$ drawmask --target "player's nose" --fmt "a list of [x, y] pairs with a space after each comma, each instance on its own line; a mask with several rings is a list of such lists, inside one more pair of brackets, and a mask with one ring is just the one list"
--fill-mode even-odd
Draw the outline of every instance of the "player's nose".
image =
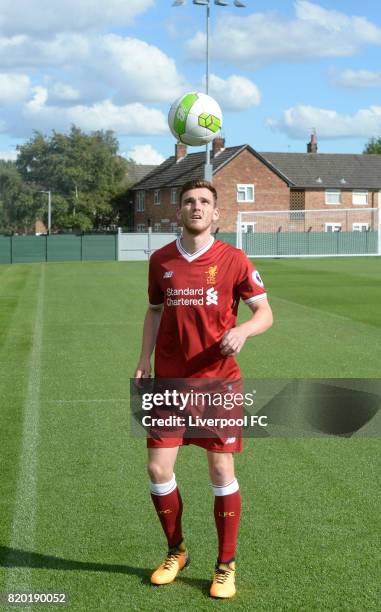
[[200, 211], [202, 207], [201, 206], [201, 202], [197, 200], [196, 200], [193, 205], [192, 208], [192, 212], [199, 211]]

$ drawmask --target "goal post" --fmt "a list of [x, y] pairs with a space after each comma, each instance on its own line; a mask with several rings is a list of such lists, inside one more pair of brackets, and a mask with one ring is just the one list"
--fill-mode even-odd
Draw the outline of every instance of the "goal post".
[[237, 217], [236, 246], [245, 251], [249, 257], [313, 257], [381, 255], [380, 209], [359, 207], [350, 209], [336, 209], [269, 211], [239, 211]]

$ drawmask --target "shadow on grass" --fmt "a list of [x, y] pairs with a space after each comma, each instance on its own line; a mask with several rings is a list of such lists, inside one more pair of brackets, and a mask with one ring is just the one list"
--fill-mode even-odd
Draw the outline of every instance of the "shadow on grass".
[[[143, 584], [150, 585], [150, 575], [152, 572], [152, 568], [143, 568], [127, 565], [102, 563], [72, 560], [8, 547], [4, 546], [0, 546], [0, 567], [8, 568], [19, 567], [54, 570], [73, 571], [107, 572], [124, 574], [140, 578]], [[201, 579], [187, 577], [180, 574], [179, 579], [186, 584], [200, 588], [203, 592], [207, 592], [209, 588], [209, 581]]]

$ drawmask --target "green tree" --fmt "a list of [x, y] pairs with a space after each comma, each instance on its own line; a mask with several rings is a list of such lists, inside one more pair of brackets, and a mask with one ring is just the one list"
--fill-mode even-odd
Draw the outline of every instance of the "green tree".
[[381, 154], [381, 137], [377, 138], [371, 138], [368, 142], [363, 152], [365, 154]]
[[0, 161], [0, 233], [25, 233], [34, 232], [34, 225], [41, 203], [37, 195], [30, 186], [26, 185], [16, 167], [15, 162], [8, 162]]
[[78, 228], [82, 229], [105, 228], [118, 224], [118, 209], [112, 204], [124, 188], [122, 183], [129, 163], [118, 155], [118, 142], [112, 131], [97, 131], [90, 134], [86, 134], [73, 125], [68, 135], [53, 131], [49, 137], [35, 131], [32, 138], [18, 149], [17, 167], [26, 184], [33, 186], [34, 190], [45, 189], [51, 190], [53, 207], [52, 222], [53, 228]]

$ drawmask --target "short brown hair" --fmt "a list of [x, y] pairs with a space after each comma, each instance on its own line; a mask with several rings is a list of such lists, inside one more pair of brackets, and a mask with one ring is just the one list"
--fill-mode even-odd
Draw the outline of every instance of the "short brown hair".
[[211, 191], [212, 195], [213, 193], [214, 201], [215, 205], [217, 201], [217, 192], [214, 186], [210, 182], [203, 179], [194, 179], [185, 183], [182, 187], [180, 193], [179, 202], [179, 206], [181, 206], [182, 198], [185, 192], [194, 189], [201, 188], [205, 188]]

